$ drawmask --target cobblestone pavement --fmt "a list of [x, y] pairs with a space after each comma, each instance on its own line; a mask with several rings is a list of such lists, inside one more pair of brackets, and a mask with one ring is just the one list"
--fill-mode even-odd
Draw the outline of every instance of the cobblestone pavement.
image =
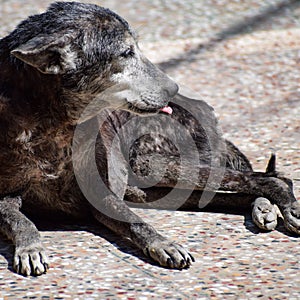
[[[89, 1], [111, 8], [126, 18], [139, 33], [141, 47], [147, 56], [175, 79], [186, 90], [191, 91], [214, 106], [225, 136], [237, 144], [251, 160], [256, 170], [262, 170], [271, 151], [276, 151], [278, 158], [278, 168], [294, 180], [296, 197], [300, 200], [300, 71], [300, 1], [216, 0], [179, 1], [175, 0], [112, 1]], [[117, 236], [105, 229], [92, 224], [38, 224], [51, 261], [51, 269], [46, 275], [36, 278], [24, 278], [13, 273], [11, 263], [13, 248], [7, 240], [0, 240], [0, 299], [148, 299], [300, 299], [300, 249], [299, 238], [289, 235], [280, 223], [278, 230], [268, 233], [259, 232], [253, 224], [248, 213], [234, 214], [199, 212], [176, 212], [147, 210], [137, 210], [139, 214], [151, 223], [164, 234], [186, 246], [194, 253], [197, 261], [189, 270], [178, 271], [164, 269], [152, 264], [139, 251], [132, 249], [128, 241], [119, 241]], [[51, 1], [40, 1], [0, 0], [0, 36], [4, 36], [25, 16], [43, 11]]]

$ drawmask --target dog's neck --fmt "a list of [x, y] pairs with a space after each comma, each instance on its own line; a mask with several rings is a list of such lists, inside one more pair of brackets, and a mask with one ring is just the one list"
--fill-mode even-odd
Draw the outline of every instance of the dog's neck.
[[37, 112], [44, 113], [50, 112], [49, 108], [52, 106], [57, 106], [57, 103], [53, 103], [54, 97], [57, 93], [59, 88], [59, 79], [52, 75], [46, 75], [42, 74], [33, 68], [25, 66], [21, 67], [18, 65], [7, 65], [0, 64], [4, 72], [1, 72], [0, 77], [0, 94], [8, 99], [16, 113], [21, 114], [33, 114]]
[[108, 106], [108, 102], [104, 95], [98, 99], [93, 94], [89, 95], [83, 92], [74, 91], [62, 87], [61, 77], [57, 75], [49, 75], [41, 73], [36, 69], [21, 62], [16, 59], [3, 59], [0, 54], [0, 65], [1, 69], [0, 78], [0, 115], [3, 120], [7, 117], [14, 119], [16, 123], [20, 123], [22, 127], [34, 128], [37, 123], [39, 127], [49, 130], [52, 128], [71, 128], [89, 119]]
[[[56, 128], [64, 126], [76, 125], [76, 117], [78, 120], [80, 112], [76, 114], [75, 99], [70, 98], [66, 101], [67, 95], [62, 88], [59, 76], [43, 74], [29, 66], [13, 63], [6, 61], [0, 63], [1, 70], [0, 77], [0, 116], [4, 118], [9, 115], [11, 118], [15, 118], [23, 122], [35, 123], [35, 119], [41, 125], [50, 128], [53, 124]], [[35, 124], [28, 124], [30, 127]], [[72, 111], [72, 106], [74, 106]]]

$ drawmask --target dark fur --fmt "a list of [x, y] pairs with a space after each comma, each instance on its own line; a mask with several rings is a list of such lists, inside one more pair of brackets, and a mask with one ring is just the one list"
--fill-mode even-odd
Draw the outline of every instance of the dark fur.
[[[186, 156], [194, 154], [186, 144], [184, 135], [176, 135], [176, 130], [168, 125], [167, 116], [160, 114], [162, 121], [156, 117], [146, 117], [151, 134], [142, 137], [133, 144], [129, 144], [131, 131], [118, 132], [122, 125], [137, 116], [130, 111], [137, 113], [156, 112], [174, 97], [177, 91], [177, 85], [154, 66], [139, 52], [133, 32], [125, 21], [111, 11], [96, 6], [76, 3], [56, 3], [46, 13], [30, 17], [19, 25], [16, 30], [0, 41], [0, 196], [0, 228], [15, 244], [14, 268], [18, 273], [26, 275], [40, 275], [48, 270], [48, 262], [36, 227], [19, 209], [38, 215], [43, 211], [56, 213], [61, 212], [78, 218], [92, 213], [97, 220], [121, 235], [129, 238], [141, 249], [161, 265], [179, 269], [189, 267], [193, 260], [192, 256], [179, 245], [167, 240], [132, 212], [123, 200], [125, 194], [136, 202], [148, 201], [145, 191], [133, 186], [148, 182], [158, 182], [157, 186], [172, 187], [178, 182], [177, 176], [182, 168], [183, 177], [178, 188], [194, 188], [202, 191], [207, 185], [210, 169], [226, 166], [226, 170], [220, 184], [220, 189], [267, 197], [279, 206], [285, 218], [287, 228], [299, 234], [299, 225], [300, 210], [287, 180], [276, 178], [277, 174], [271, 174], [272, 168], [268, 168], [269, 174], [254, 173], [246, 157], [232, 144], [223, 140], [219, 132], [213, 110], [204, 102], [191, 100], [179, 95], [173, 99], [173, 117], [189, 131], [199, 153], [199, 159], [196, 166], [181, 166], [179, 160], [181, 153], [172, 143], [159, 135], [158, 127], [165, 126], [166, 135], [186, 145]], [[85, 145], [90, 142], [83, 133], [96, 124], [99, 130], [96, 146], [96, 161], [98, 170], [109, 191], [97, 196], [96, 209], [87, 201], [78, 185], [82, 182], [93, 182], [94, 175], [89, 167], [93, 156], [86, 152]], [[119, 150], [111, 157], [111, 142], [117, 136]], [[72, 147], [72, 140], [76, 125], [80, 129], [79, 134]], [[210, 182], [208, 190], [217, 190], [216, 182]], [[197, 166], [197, 179], [188, 172]], [[140, 120], [136, 119], [134, 128], [139, 129]], [[116, 169], [109, 168], [111, 160], [115, 163]], [[154, 153], [161, 153], [160, 159], [154, 159]], [[120, 109], [114, 112], [104, 107], [111, 107]], [[137, 176], [131, 176], [129, 165]], [[87, 191], [93, 194], [94, 185]], [[72, 154], [72, 149], [76, 149], [77, 156]], [[74, 170], [80, 173], [75, 179]]]

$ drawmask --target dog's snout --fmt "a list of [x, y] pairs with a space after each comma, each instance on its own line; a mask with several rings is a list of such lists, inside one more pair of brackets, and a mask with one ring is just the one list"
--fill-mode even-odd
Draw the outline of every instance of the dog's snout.
[[178, 92], [179, 88], [178, 86], [174, 81], [170, 80], [168, 84], [165, 88], [165, 92], [166, 92], [168, 98], [173, 98]]

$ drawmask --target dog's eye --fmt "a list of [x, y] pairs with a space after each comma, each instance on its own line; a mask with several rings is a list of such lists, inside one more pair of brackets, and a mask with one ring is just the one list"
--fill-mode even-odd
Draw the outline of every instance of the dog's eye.
[[126, 58], [133, 57], [135, 54], [133, 46], [131, 46], [122, 53], [121, 54], [122, 57]]

